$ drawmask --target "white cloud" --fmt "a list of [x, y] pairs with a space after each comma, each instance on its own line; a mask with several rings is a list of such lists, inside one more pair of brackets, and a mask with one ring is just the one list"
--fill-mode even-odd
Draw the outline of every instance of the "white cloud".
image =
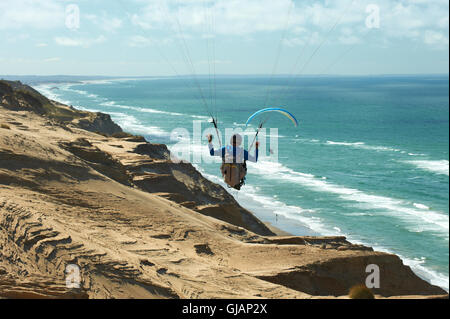
[[90, 14], [84, 14], [83, 17], [84, 18], [90, 21], [94, 24], [99, 27], [103, 30], [109, 32], [114, 32], [121, 28], [123, 25], [123, 20], [116, 17], [112, 17], [105, 14], [100, 15]]
[[18, 29], [28, 27], [40, 29], [45, 29], [58, 27], [62, 27], [64, 24], [64, 4], [53, 0], [42, 0], [38, 1], [34, 0], [2, 0], [0, 3], [0, 29]]
[[108, 18], [102, 21], [102, 28], [107, 31], [114, 31], [120, 28], [121, 28], [123, 23], [121, 19], [112, 17], [113, 18]]
[[286, 18], [290, 4], [290, 0], [280, 0], [276, 1], [268, 0], [249, 0], [245, 1], [235, 0], [218, 0], [208, 4], [209, 7], [205, 7], [205, 2], [196, 0], [186, 1], [166, 0], [168, 1], [156, 0], [145, 6], [141, 13], [132, 15], [131, 19], [134, 24], [146, 29], [165, 28], [172, 30], [178, 31], [178, 22], [183, 30], [190, 32], [198, 32], [205, 33], [209, 28], [214, 27], [214, 31], [218, 34], [227, 34], [239, 35], [248, 34], [259, 31], [274, 31], [279, 29], [281, 25], [286, 25]]
[[449, 44], [449, 38], [442, 33], [431, 30], [427, 30], [424, 35], [424, 41], [426, 44], [444, 46], [448, 46]]
[[87, 48], [93, 45], [103, 43], [106, 41], [106, 37], [102, 35], [98, 36], [100, 37], [94, 38], [79, 38], [59, 37], [55, 37], [54, 39], [56, 44], [63, 46], [74, 47], [82, 47]]
[[[66, 6], [78, 1], [62, 0], [0, 0], [0, 29], [18, 29], [23, 28], [46, 29], [65, 28], [66, 14]], [[123, 23], [122, 19], [116, 17], [112, 17], [104, 13], [99, 15], [82, 12], [81, 19], [85, 19], [90, 21], [105, 31], [112, 32], [122, 27]], [[108, 1], [104, 1], [105, 6], [109, 5]]]
[[[178, 33], [178, 20], [184, 33], [192, 33], [203, 34], [212, 26], [216, 35], [245, 36], [260, 32], [280, 32], [285, 29], [290, 8], [292, 8], [288, 25], [289, 34], [285, 43], [291, 46], [304, 45], [304, 36], [298, 37], [299, 30], [310, 34], [319, 33], [321, 37], [325, 37], [336, 21], [340, 22], [330, 40], [348, 44], [354, 43], [362, 40], [366, 32], [365, 21], [368, 15], [366, 9], [368, 5], [374, 3], [379, 5], [380, 11], [381, 28], [377, 30], [380, 43], [394, 42], [400, 39], [404, 39], [423, 42], [429, 45], [433, 45], [437, 42], [424, 35], [429, 29], [439, 33], [448, 38], [448, 11], [449, 5], [447, 0], [393, 0], [366, 0], [356, 1], [348, 0], [318, 1], [308, 0], [291, 2], [293, 0], [224, 0], [208, 1], [206, 8], [204, 0], [154, 0], [152, 1], [137, 1], [145, 4], [140, 12], [131, 16], [131, 20], [134, 24], [146, 29], [169, 30]], [[355, 30], [352, 35], [338, 34], [344, 28]]]
[[348, 35], [350, 36], [340, 36], [338, 39], [340, 43], [348, 45], [359, 43], [361, 42], [359, 37], [352, 35]]
[[[288, 24], [288, 32], [285, 43], [291, 46], [300, 46], [304, 44], [305, 34], [319, 34], [322, 39], [339, 18], [340, 24], [330, 37], [330, 41], [338, 42], [346, 44], [364, 40], [364, 24], [367, 17], [366, 8], [368, 4], [377, 4], [380, 8], [381, 29], [376, 30], [379, 43], [394, 43], [401, 39], [422, 43], [434, 47], [441, 47], [448, 37], [449, 17], [449, 0], [353, 0], [269, 0], [135, 0], [129, 2], [128, 8], [131, 13], [122, 17], [111, 16], [111, 12], [103, 11], [108, 9], [109, 1], [102, 1], [103, 8], [94, 12], [82, 12], [81, 19], [90, 22], [88, 26], [83, 25], [84, 30], [93, 31], [89, 28], [94, 26], [106, 32], [117, 32], [122, 29], [127, 19], [134, 25], [147, 30], [152, 30], [165, 37], [167, 32], [177, 37], [179, 22], [185, 36], [201, 37], [211, 36], [211, 27], [217, 36], [237, 36], [249, 38], [258, 33], [281, 33]], [[0, 30], [27, 28], [39, 30], [65, 28], [65, 6], [76, 1], [66, 0], [0, 0]], [[58, 42], [64, 45], [85, 47], [96, 43], [85, 39], [58, 38]], [[355, 30], [351, 35], [341, 33], [344, 28]], [[135, 39], [134, 43], [139, 43], [139, 39]], [[289, 22], [288, 13], [291, 8]], [[153, 37], [152, 41], [159, 41]]]
[[5, 40], [10, 43], [14, 43], [21, 42], [28, 40], [30, 38], [30, 34], [26, 33], [22, 33], [22, 34], [15, 32], [13, 33], [11, 33], [5, 37]]
[[152, 39], [151, 39], [147, 37], [136, 35], [138, 36], [135, 36], [131, 37], [129, 42], [128, 45], [132, 47], [145, 47], [150, 45], [153, 43]]
[[315, 45], [319, 43], [320, 43], [321, 38], [319, 32], [315, 31], [311, 33], [305, 32], [303, 34], [296, 36], [288, 37], [284, 39], [283, 44], [289, 47], [295, 47], [302, 46], [302, 47], [306, 46]]
[[354, 30], [351, 28], [345, 27], [341, 29], [341, 34], [338, 38], [338, 40], [341, 44], [350, 45], [355, 44], [361, 42], [361, 39], [356, 35]]
[[57, 62], [61, 61], [61, 58], [57, 57], [52, 57], [54, 58], [50, 58], [44, 59], [44, 62]]
[[382, 26], [380, 31], [384, 37], [390, 40], [395, 41], [399, 39], [408, 39], [414, 41], [423, 41], [425, 44], [434, 46], [438, 42], [430, 40], [430, 36], [426, 34], [431, 32], [445, 34], [448, 39], [448, 15], [449, 5], [448, 1], [435, 0], [431, 1], [418, 0], [400, 1], [395, 2], [384, 0], [381, 7], [381, 22]]
[[138, 35], [136, 35], [131, 37], [128, 43], [129, 46], [134, 47], [144, 47], [157, 45], [159, 46], [166, 45], [172, 43], [172, 40], [167, 38], [162, 40]]

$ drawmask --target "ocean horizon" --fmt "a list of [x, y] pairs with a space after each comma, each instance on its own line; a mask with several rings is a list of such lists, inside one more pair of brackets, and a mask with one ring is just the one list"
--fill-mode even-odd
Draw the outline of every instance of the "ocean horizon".
[[[247, 183], [240, 192], [228, 190], [240, 204], [254, 213], [258, 218], [294, 235], [333, 235], [346, 236], [350, 242], [365, 244], [379, 251], [395, 253], [422, 278], [447, 290], [449, 286], [449, 154], [449, 97], [448, 75], [387, 76], [308, 76], [297, 79], [293, 88], [285, 89], [291, 79], [281, 76], [271, 78], [260, 76], [217, 77], [213, 89], [209, 77], [198, 77], [203, 98], [193, 83], [186, 83], [186, 78], [161, 77], [145, 78], [98, 79], [75, 82], [38, 83], [33, 87], [48, 97], [79, 109], [107, 113], [127, 132], [143, 135], [150, 143], [165, 143], [172, 149], [179, 146], [180, 140], [171, 138], [174, 129], [183, 128], [192, 133], [194, 121], [201, 124], [203, 129], [210, 128], [208, 109], [218, 116], [220, 127], [245, 128], [245, 122], [251, 114], [265, 106], [282, 106], [294, 113], [301, 124], [297, 129], [289, 121], [277, 115], [269, 117], [266, 127], [278, 129], [278, 162], [263, 157], [257, 164], [250, 163]], [[207, 178], [226, 187], [220, 176], [220, 162], [193, 164]], [[186, 145], [185, 154], [200, 154], [208, 158], [207, 144], [204, 135], [201, 143]], [[248, 147], [253, 136], [249, 133], [245, 142]], [[213, 144], [219, 146], [216, 136]]]

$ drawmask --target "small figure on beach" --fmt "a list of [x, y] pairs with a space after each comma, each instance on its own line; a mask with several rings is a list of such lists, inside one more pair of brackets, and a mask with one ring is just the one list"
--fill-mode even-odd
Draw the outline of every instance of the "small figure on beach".
[[258, 156], [259, 142], [256, 142], [255, 156], [249, 154], [249, 152], [241, 147], [242, 141], [242, 136], [238, 134], [233, 135], [230, 141], [230, 145], [223, 147], [219, 150], [214, 150], [212, 143], [213, 137], [211, 134], [207, 136], [208, 140], [208, 145], [211, 156], [221, 156], [222, 160], [221, 170], [224, 181], [229, 187], [238, 190], [244, 185], [247, 172], [247, 167], [246, 162], [248, 161], [256, 163], [258, 160]]

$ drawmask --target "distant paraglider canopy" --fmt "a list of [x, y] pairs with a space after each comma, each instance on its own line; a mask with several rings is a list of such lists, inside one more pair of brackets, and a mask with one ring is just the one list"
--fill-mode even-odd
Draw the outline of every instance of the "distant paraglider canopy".
[[298, 122], [294, 115], [288, 111], [284, 109], [280, 108], [267, 108], [258, 111], [249, 117], [249, 118], [246, 123], [247, 126], [255, 117], [256, 117], [261, 114], [269, 112], [278, 112], [282, 114], [291, 120], [296, 127], [298, 127]]

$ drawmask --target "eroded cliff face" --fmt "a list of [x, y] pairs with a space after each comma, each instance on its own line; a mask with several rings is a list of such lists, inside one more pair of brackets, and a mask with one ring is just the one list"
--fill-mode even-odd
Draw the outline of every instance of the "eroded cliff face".
[[[114, 137], [97, 134], [83, 129], [75, 119], [58, 120], [29, 108], [34, 106], [12, 94], [4, 92], [0, 106], [0, 178], [0, 297], [15, 298], [291, 298], [322, 298], [326, 296], [344, 296], [352, 286], [364, 283], [367, 275], [365, 271], [368, 264], [379, 265], [381, 273], [381, 288], [373, 290], [377, 295], [386, 297], [418, 295], [425, 297], [446, 294], [443, 290], [418, 278], [397, 256], [374, 251], [370, 248], [349, 243], [342, 237], [277, 237], [250, 212], [242, 208], [222, 187], [207, 180], [188, 163], [172, 163], [166, 146], [151, 144], [139, 137], [121, 134]], [[81, 289], [66, 288], [66, 266], [72, 264], [80, 268]], [[4, 104], [7, 96], [13, 96], [25, 107], [15, 108]]]
[[110, 135], [122, 132], [120, 126], [113, 122], [108, 114], [87, 112], [77, 110], [57, 102], [50, 100], [29, 86], [25, 85], [18, 81], [17, 82], [0, 80], [0, 104], [7, 109], [17, 111], [29, 111], [44, 116], [57, 125], [64, 127], [69, 124], [89, 131], [102, 133]]

